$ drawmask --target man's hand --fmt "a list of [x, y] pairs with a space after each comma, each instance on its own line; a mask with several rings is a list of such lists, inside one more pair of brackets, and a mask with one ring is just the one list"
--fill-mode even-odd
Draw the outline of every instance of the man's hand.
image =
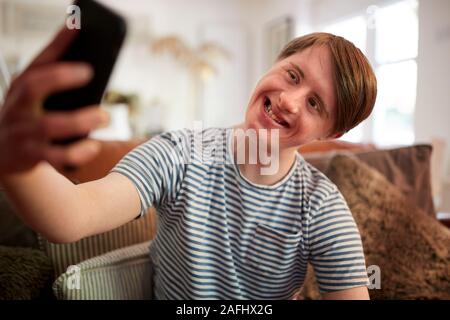
[[99, 143], [85, 139], [70, 145], [64, 146], [51, 145], [51, 140], [67, 138], [85, 135], [95, 128], [105, 124], [108, 120], [107, 113], [95, 106], [89, 106], [76, 111], [43, 113], [42, 104], [46, 97], [56, 92], [82, 86], [92, 78], [92, 70], [90, 66], [82, 63], [62, 62], [56, 62], [73, 39], [77, 32], [63, 28], [54, 39], [36, 58], [25, 71], [13, 81], [6, 96], [4, 105], [0, 109], [0, 176], [29, 170], [42, 161], [47, 161], [53, 166], [57, 168], [67, 165], [78, 166], [92, 159], [99, 150]]

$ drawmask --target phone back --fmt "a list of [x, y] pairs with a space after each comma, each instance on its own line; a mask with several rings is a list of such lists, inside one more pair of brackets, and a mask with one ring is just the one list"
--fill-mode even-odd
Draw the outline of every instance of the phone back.
[[57, 93], [47, 98], [44, 104], [44, 109], [49, 111], [64, 110], [72, 110], [91, 105], [100, 103], [116, 60], [126, 34], [126, 23], [122, 17], [95, 1], [91, 0], [78, 0], [73, 3], [80, 7], [81, 17], [81, 28], [75, 32], [80, 32], [60, 59], [62, 61], [79, 61], [86, 62], [92, 66], [94, 73], [92, 80], [86, 85], [82, 87]]

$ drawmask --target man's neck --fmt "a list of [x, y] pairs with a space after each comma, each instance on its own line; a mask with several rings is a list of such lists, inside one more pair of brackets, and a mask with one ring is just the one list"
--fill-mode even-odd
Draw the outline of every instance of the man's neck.
[[[280, 150], [274, 155], [269, 155], [270, 160], [270, 164], [264, 164], [259, 157], [259, 152], [257, 148], [257, 153], [254, 158], [256, 163], [249, 161], [250, 157], [249, 143], [244, 143], [245, 150], [245, 161], [237, 161], [237, 152], [244, 152], [243, 150], [238, 151], [237, 148], [238, 144], [236, 135], [234, 135], [234, 131], [233, 129], [232, 146], [232, 150], [235, 164], [237, 163], [240, 173], [248, 180], [253, 183], [263, 185], [273, 185], [282, 180], [289, 172], [296, 159], [296, 149], [284, 150]], [[275, 166], [276, 170], [271, 170], [270, 174], [264, 174], [263, 172], [273, 165], [272, 161], [278, 161], [278, 165]], [[235, 126], [234, 129], [243, 127], [240, 126]], [[277, 157], [277, 159], [273, 159], [273, 157]], [[258, 148], [260, 147], [258, 143]]]

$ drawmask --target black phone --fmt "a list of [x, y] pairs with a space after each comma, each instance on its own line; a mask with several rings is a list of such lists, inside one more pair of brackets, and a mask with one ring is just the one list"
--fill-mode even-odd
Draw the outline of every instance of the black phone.
[[[73, 4], [79, 7], [80, 19], [80, 27], [76, 37], [61, 57], [59, 61], [77, 61], [89, 63], [93, 69], [94, 73], [93, 77], [89, 83], [82, 87], [60, 92], [50, 96], [44, 101], [43, 108], [47, 111], [64, 111], [73, 110], [95, 104], [100, 104], [109, 79], [126, 34], [126, 23], [123, 17], [112, 10], [93, 0], [77, 0]], [[54, 141], [52, 143], [63, 144], [68, 144], [86, 137], [75, 137], [67, 139]]]

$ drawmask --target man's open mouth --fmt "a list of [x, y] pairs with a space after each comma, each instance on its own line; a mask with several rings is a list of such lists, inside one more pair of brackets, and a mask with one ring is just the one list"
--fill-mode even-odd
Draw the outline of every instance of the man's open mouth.
[[266, 113], [273, 121], [282, 126], [288, 128], [289, 126], [289, 124], [285, 121], [281, 119], [274, 114], [272, 110], [272, 107], [270, 99], [268, 97], [264, 97], [264, 109]]

